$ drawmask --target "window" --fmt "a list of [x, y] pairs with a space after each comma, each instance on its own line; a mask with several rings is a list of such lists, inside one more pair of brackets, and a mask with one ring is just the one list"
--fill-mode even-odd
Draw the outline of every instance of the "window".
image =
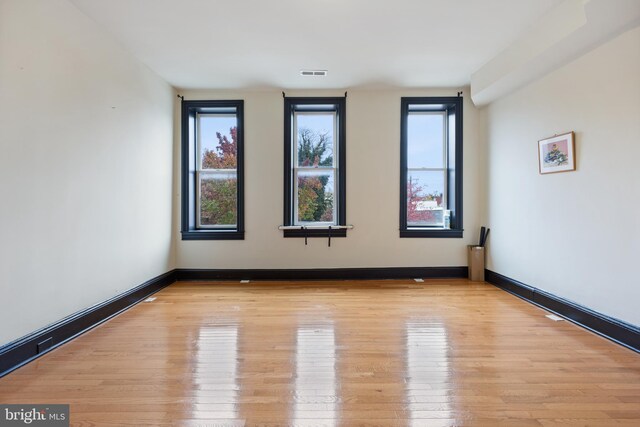
[[400, 215], [400, 237], [462, 237], [462, 97], [410, 97], [401, 99], [401, 146]]
[[[346, 229], [330, 230], [329, 226], [346, 225], [345, 132], [345, 98], [285, 98], [285, 144], [285, 183], [284, 226], [300, 226], [302, 230], [284, 230], [284, 237], [328, 237], [346, 237]], [[306, 230], [302, 227], [315, 227]]]
[[182, 106], [182, 240], [236, 240], [244, 238], [243, 191], [243, 100], [234, 101], [183, 101]]

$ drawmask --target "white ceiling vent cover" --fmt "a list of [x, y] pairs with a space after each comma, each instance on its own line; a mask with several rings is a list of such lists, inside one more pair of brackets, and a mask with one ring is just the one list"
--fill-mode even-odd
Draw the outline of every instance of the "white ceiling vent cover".
[[328, 72], [327, 70], [301, 70], [300, 73], [300, 75], [305, 76], [327, 76]]

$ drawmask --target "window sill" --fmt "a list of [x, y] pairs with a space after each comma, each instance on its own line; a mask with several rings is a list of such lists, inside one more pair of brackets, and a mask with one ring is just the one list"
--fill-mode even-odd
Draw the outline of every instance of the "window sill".
[[227, 231], [219, 230], [191, 230], [187, 231], [182, 231], [182, 240], [244, 240], [244, 231], [231, 230]]
[[404, 230], [400, 230], [400, 237], [403, 238], [463, 238], [463, 230], [449, 229], [406, 229]]
[[317, 237], [328, 238], [329, 236], [332, 238], [338, 238], [347, 237], [347, 229], [341, 229], [331, 230], [331, 233], [329, 235], [329, 230], [321, 229], [308, 229], [306, 230], [283, 230], [283, 237], [288, 238], [306, 238], [304, 237], [313, 238]]

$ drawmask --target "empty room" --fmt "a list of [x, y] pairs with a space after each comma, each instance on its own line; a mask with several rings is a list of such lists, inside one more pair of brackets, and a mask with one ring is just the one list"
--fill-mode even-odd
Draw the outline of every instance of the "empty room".
[[173, 426], [196, 427], [640, 426], [640, 151], [640, 0], [398, 0], [394, 2], [355, 0], [0, 0], [0, 426]]

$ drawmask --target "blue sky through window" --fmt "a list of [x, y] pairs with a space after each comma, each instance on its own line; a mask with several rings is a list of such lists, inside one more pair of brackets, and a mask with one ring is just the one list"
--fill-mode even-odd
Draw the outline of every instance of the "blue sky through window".
[[443, 152], [444, 146], [443, 142], [444, 120], [444, 115], [438, 114], [410, 113], [408, 116], [408, 126], [407, 130], [408, 142], [408, 147], [407, 160], [408, 168], [444, 168]]
[[199, 116], [200, 124], [200, 141], [202, 153], [201, 154], [208, 150], [214, 150], [219, 144], [216, 134], [218, 132], [226, 136], [231, 142], [230, 129], [233, 127], [237, 126], [237, 119], [235, 115], [214, 115], [208, 116], [202, 115]]
[[314, 132], [316, 135], [327, 134], [329, 138], [326, 146], [326, 150], [319, 160], [321, 162], [333, 155], [334, 149], [333, 145], [335, 140], [334, 129], [334, 123], [335, 115], [331, 113], [324, 114], [320, 113], [311, 113], [307, 114], [301, 113], [303, 114], [296, 114], [296, 121], [298, 132], [299, 133], [300, 129], [306, 128]]

